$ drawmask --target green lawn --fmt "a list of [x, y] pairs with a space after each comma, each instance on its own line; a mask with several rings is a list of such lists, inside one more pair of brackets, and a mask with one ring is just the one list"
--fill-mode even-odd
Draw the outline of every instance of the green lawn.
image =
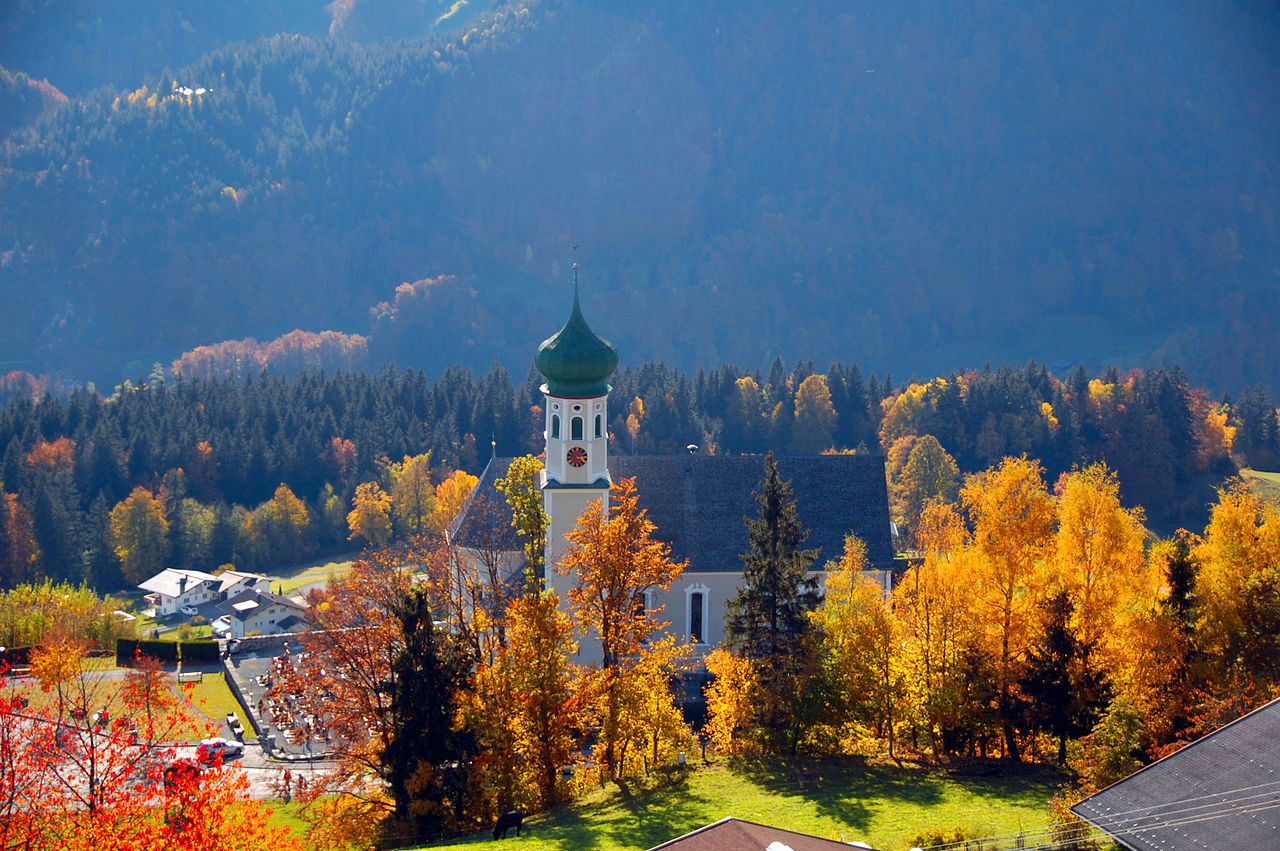
[[195, 709], [215, 723], [222, 723], [227, 713], [234, 711], [239, 715], [244, 726], [246, 738], [252, 738], [258, 735], [250, 717], [246, 716], [227, 685], [224, 673], [209, 673], [205, 672], [200, 683], [194, 683], [190, 696]]
[[[845, 842], [860, 840], [882, 849], [906, 849], [922, 829], [963, 827], [974, 837], [1037, 831], [1047, 826], [1046, 805], [1063, 778], [1030, 769], [1005, 776], [966, 776], [934, 770], [875, 764], [853, 758], [823, 764], [818, 788], [801, 790], [788, 779], [788, 769], [780, 762], [756, 760], [701, 766], [685, 774], [672, 776], [666, 786], [625, 792], [595, 793], [552, 812], [528, 818], [518, 847], [539, 851], [588, 848], [646, 849], [728, 815]], [[478, 848], [507, 848], [510, 841], [495, 844], [486, 832], [466, 839], [424, 847], [472, 846]]]

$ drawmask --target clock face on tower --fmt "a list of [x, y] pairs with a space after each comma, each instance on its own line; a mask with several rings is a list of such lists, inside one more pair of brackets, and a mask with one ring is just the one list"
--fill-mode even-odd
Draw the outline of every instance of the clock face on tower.
[[573, 447], [568, 452], [566, 458], [567, 462], [575, 468], [583, 466], [587, 460], [587, 453], [585, 449], [581, 447]]

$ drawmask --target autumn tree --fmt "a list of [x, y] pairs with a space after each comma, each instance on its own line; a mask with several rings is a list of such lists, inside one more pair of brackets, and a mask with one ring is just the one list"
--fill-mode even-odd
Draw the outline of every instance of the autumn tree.
[[324, 591], [313, 595], [309, 615], [315, 627], [300, 638], [306, 654], [298, 665], [287, 669], [278, 680], [281, 692], [294, 696], [296, 724], [310, 714], [329, 735], [333, 769], [316, 772], [302, 799], [315, 821], [314, 832], [346, 840], [354, 831], [362, 837], [375, 832], [395, 807], [383, 786], [384, 754], [390, 745], [392, 734], [391, 714], [396, 675], [395, 663], [405, 642], [396, 610], [409, 593], [411, 577], [401, 566], [426, 561], [427, 555], [418, 551], [380, 550], [357, 560], [346, 578], [330, 580]]
[[429, 470], [431, 456], [430, 452], [413, 456], [406, 455], [401, 463], [393, 465], [387, 470], [392, 480], [390, 497], [392, 502], [394, 519], [405, 536], [416, 537], [425, 534], [429, 529], [435, 501], [435, 488], [432, 484]]
[[443, 533], [469, 498], [478, 482], [478, 477], [457, 469], [451, 476], [436, 487], [435, 506], [431, 519], [431, 529], [438, 533]]
[[125, 578], [134, 585], [161, 571], [168, 550], [168, 535], [169, 525], [165, 517], [162, 503], [149, 491], [138, 485], [128, 497], [113, 508], [110, 514], [110, 527], [115, 552], [121, 563]]
[[862, 573], [867, 567], [864, 543], [850, 533], [840, 560], [827, 563], [824, 601], [812, 614], [822, 637], [823, 662], [828, 672], [836, 714], [828, 723], [837, 718], [866, 725], [887, 742], [889, 755], [894, 755], [897, 709], [905, 697], [905, 677], [899, 651], [901, 640], [900, 627], [878, 585]]
[[209, 734], [208, 724], [199, 720], [187, 695], [153, 665], [150, 669], [153, 695], [164, 693], [164, 712], [147, 712], [136, 690], [71, 663], [83, 648], [59, 638], [37, 653], [43, 673], [56, 668], [63, 690], [61, 703], [23, 699], [18, 688], [0, 675], [0, 846], [35, 851], [96, 851], [105, 847], [154, 851], [177, 848], [211, 851], [227, 848], [284, 851], [301, 848], [287, 829], [268, 825], [269, 810], [247, 799], [248, 779], [239, 767], [217, 765], [186, 776], [165, 778], [164, 768], [177, 757], [174, 743]]
[[25, 580], [32, 578], [31, 572], [39, 560], [39, 550], [34, 535], [30, 513], [19, 503], [16, 494], [5, 493], [0, 489], [0, 541], [0, 583], [3, 587], [10, 588]]
[[578, 648], [571, 619], [559, 606], [559, 600], [553, 593], [544, 592], [515, 599], [508, 607], [508, 625], [509, 639], [507, 661], [511, 672], [510, 708], [514, 716], [518, 753], [523, 755], [522, 769], [536, 793], [536, 803], [544, 808], [556, 805], [563, 797], [561, 769], [572, 762], [586, 727], [584, 697], [579, 674], [571, 661]]
[[645, 604], [646, 591], [667, 588], [685, 570], [686, 562], [672, 562], [669, 547], [653, 537], [655, 528], [640, 505], [634, 479], [626, 479], [611, 486], [609, 511], [606, 518], [598, 501], [590, 504], [568, 536], [569, 546], [556, 569], [558, 574], [573, 576], [575, 585], [569, 589], [569, 608], [589, 641], [598, 642], [601, 656], [598, 687], [602, 702], [598, 754], [609, 779], [617, 779], [625, 758], [633, 701], [628, 700], [647, 662], [644, 657], [668, 647], [651, 639], [661, 625], [657, 619], [660, 609], [648, 609]]
[[1054, 561], [1058, 577], [1070, 594], [1074, 614], [1072, 626], [1083, 646], [1101, 650], [1110, 625], [1114, 624], [1119, 611], [1136, 593], [1145, 569], [1143, 514], [1141, 509], [1126, 509], [1120, 503], [1120, 480], [1103, 464], [1099, 463], [1064, 475], [1057, 484], [1057, 528], [1054, 538]]
[[824, 376], [815, 374], [807, 377], [801, 382], [795, 394], [795, 423], [792, 431], [791, 448], [794, 454], [816, 454], [834, 445], [834, 433], [837, 423], [837, 414], [833, 405], [831, 394]]
[[368, 544], [376, 548], [384, 546], [389, 542], [392, 530], [391, 517], [391, 499], [376, 482], [367, 482], [358, 486], [353, 499], [353, 507], [347, 518], [351, 540], [362, 539]]
[[1042, 567], [1053, 532], [1053, 505], [1041, 476], [1040, 464], [1023, 457], [1004, 459], [998, 466], [970, 477], [960, 495], [973, 527], [972, 544], [975, 554], [973, 578], [978, 600], [977, 612], [996, 667], [998, 703], [1007, 755], [1015, 760], [1021, 758], [1015, 727], [1019, 715], [1016, 688], [1029, 639], [1028, 624], [1033, 623], [1037, 576]]
[[908, 706], [913, 731], [923, 730], [934, 754], [953, 751], [961, 738], [972, 740], [979, 712], [966, 701], [973, 683], [966, 683], [966, 662], [979, 654], [976, 624], [967, 590], [967, 532], [955, 506], [936, 500], [924, 506], [916, 536], [924, 561], [909, 568], [893, 590], [894, 610], [903, 630], [903, 653], [912, 686], [912, 698]]
[[1200, 566], [1195, 588], [1198, 616], [1195, 632], [1199, 648], [1210, 662], [1215, 678], [1225, 679], [1232, 668], [1239, 665], [1259, 684], [1280, 683], [1280, 579], [1280, 507], [1261, 498], [1243, 480], [1234, 479], [1221, 490], [1202, 538], [1190, 553]]
[[901, 494], [904, 520], [913, 537], [918, 527], [920, 515], [926, 504], [934, 499], [950, 503], [957, 502], [961, 479], [959, 469], [955, 461], [932, 435], [926, 434], [914, 442], [896, 483]]
[[757, 752], [763, 739], [758, 726], [757, 709], [761, 700], [759, 683], [753, 664], [746, 657], [734, 654], [722, 647], [716, 647], [704, 660], [711, 681], [704, 687], [708, 716], [704, 732], [715, 751], [726, 756]]
[[254, 512], [256, 521], [262, 532], [270, 557], [285, 564], [295, 564], [314, 553], [310, 511], [286, 484], [281, 483], [276, 489], [272, 499], [261, 506]]
[[543, 507], [543, 497], [539, 484], [543, 463], [534, 456], [526, 455], [513, 460], [505, 476], [498, 479], [495, 484], [498, 491], [502, 493], [512, 512], [512, 525], [523, 542], [525, 557], [530, 573], [530, 589], [540, 589], [545, 579], [545, 563], [546, 535], [549, 524], [549, 519]]

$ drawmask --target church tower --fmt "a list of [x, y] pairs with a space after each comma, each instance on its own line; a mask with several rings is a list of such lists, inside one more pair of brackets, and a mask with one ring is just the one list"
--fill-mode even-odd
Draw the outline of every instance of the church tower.
[[545, 465], [541, 484], [545, 510], [550, 520], [546, 540], [546, 574], [548, 585], [566, 601], [572, 577], [557, 577], [554, 569], [567, 545], [566, 537], [591, 502], [598, 499], [606, 512], [611, 481], [607, 466], [608, 422], [607, 398], [611, 388], [607, 381], [619, 363], [616, 349], [590, 329], [580, 310], [575, 265], [574, 299], [570, 316], [561, 329], [539, 346], [534, 363], [547, 381], [540, 387], [545, 399]]

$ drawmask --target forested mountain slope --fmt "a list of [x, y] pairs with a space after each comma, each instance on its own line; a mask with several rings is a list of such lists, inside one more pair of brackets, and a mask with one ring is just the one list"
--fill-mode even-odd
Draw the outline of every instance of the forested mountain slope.
[[[1185, 365], [1193, 381], [1221, 392], [1259, 381], [1280, 389], [1276, 319], [1280, 262], [1276, 11], [1244, 0], [1170, 9], [1165, 3], [913, 2], [859, 6], [819, 0], [796, 12], [768, 2], [627, 4], [572, 0], [502, 7], [455, 34], [393, 43], [287, 34], [218, 48], [178, 71], [156, 66], [118, 91], [93, 90], [5, 141], [0, 179], [0, 307], [10, 318], [0, 360], [112, 381], [204, 343], [328, 328], [367, 335], [371, 359], [439, 372], [454, 362], [485, 369], [496, 355], [515, 370], [562, 316], [574, 244], [583, 267], [584, 309], [631, 363], [660, 358], [687, 368], [726, 359], [763, 366], [775, 357], [855, 360], [871, 369], [930, 374], [987, 360]], [[7, 34], [0, 65], [22, 72], [17, 38]], [[369, 32], [397, 31], [374, 17]]]

